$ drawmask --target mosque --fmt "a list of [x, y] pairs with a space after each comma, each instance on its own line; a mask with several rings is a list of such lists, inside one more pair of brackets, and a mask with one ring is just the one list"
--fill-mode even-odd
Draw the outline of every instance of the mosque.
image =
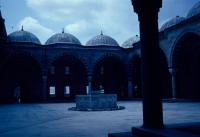
[[[121, 45], [112, 37], [102, 33], [91, 38], [86, 44], [82, 44], [74, 35], [64, 32], [55, 34], [48, 39], [45, 44], [41, 44], [38, 38], [32, 33], [22, 29], [7, 35], [4, 20], [0, 12], [0, 90], [0, 102], [16, 102], [16, 97], [20, 97], [21, 102], [61, 101], [74, 101], [75, 95], [86, 94], [99, 90], [103, 90], [105, 94], [109, 94], [116, 93], [119, 100], [139, 98], [142, 98], [141, 85], [141, 69], [140, 64], [141, 60], [140, 45], [140, 39], [138, 35], [130, 38]], [[159, 34], [160, 48], [160, 72], [163, 98], [192, 99], [200, 99], [200, 23], [200, 1], [189, 10], [186, 17], [176, 16], [165, 23], [161, 26]]]

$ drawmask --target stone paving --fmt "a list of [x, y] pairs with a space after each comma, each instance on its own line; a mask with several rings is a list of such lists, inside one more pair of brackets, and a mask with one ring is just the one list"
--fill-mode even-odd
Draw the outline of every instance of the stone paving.
[[[60, 103], [38, 104], [22, 104], [0, 105], [0, 137], [106, 137], [108, 133], [119, 132], [124, 132], [131, 131], [131, 127], [136, 126], [142, 126], [142, 103], [139, 101], [127, 101], [125, 102], [118, 102], [119, 105], [127, 107], [123, 110], [113, 111], [100, 111], [88, 112], [70, 111], [67, 109], [76, 105], [73, 103]], [[180, 103], [163, 103], [164, 117], [164, 123], [169, 124], [189, 122], [200, 122], [200, 103]]]

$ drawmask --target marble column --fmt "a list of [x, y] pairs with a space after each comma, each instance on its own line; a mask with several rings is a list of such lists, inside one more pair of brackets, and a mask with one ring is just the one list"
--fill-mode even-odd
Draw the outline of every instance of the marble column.
[[128, 78], [128, 98], [133, 98], [133, 85], [132, 78]]
[[162, 0], [156, 0], [152, 1], [144, 0], [132, 0], [132, 3], [134, 7], [135, 12], [138, 14], [138, 17], [140, 25], [141, 51], [142, 81], [143, 103], [143, 128], [163, 128], [163, 121], [162, 100], [160, 82], [160, 78], [159, 74], [161, 70], [160, 69], [159, 58], [160, 60], [159, 47], [159, 43], [158, 22], [158, 12], [162, 5]]
[[172, 99], [176, 99], [176, 77], [177, 69], [176, 68], [173, 68], [169, 69], [170, 74], [171, 73], [172, 87]]
[[92, 75], [88, 75], [88, 90], [87, 94], [90, 95], [91, 95], [92, 91]]
[[47, 77], [48, 76], [44, 75], [42, 77], [43, 84], [43, 88], [42, 86], [43, 90], [43, 99], [44, 101], [47, 100], [47, 93], [48, 93], [47, 89], [48, 91], [47, 86]]

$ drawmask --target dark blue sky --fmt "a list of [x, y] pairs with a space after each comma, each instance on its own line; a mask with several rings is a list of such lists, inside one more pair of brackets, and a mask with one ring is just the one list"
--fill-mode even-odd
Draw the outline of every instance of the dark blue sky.
[[[100, 32], [102, 29], [104, 34], [109, 35], [117, 40], [121, 44], [127, 39], [139, 33], [138, 23], [136, 14], [133, 13], [133, 9], [130, 0], [65, 0], [0, 0], [2, 7], [2, 14], [6, 21], [7, 32], [10, 33], [20, 29], [23, 24], [25, 30], [31, 31], [33, 33], [38, 36], [43, 44], [52, 34], [56, 33], [61, 32], [62, 28], [65, 28], [65, 31], [74, 35], [84, 44], [91, 38], [96, 35], [100, 34]], [[160, 11], [159, 18], [159, 25], [163, 24], [166, 21], [176, 16], [186, 16], [189, 10], [198, 0], [163, 0], [163, 7]]]

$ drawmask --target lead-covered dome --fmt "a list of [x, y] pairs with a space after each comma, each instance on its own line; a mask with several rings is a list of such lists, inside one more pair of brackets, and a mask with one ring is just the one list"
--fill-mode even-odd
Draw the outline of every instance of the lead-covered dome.
[[171, 19], [165, 23], [161, 26], [160, 31], [162, 31], [175, 25], [183, 21], [184, 20], [186, 19], [184, 17], [176, 16], [176, 17]]
[[122, 45], [123, 48], [131, 48], [134, 46], [132, 45], [140, 41], [140, 37], [137, 35], [133, 37], [132, 37], [125, 41]]
[[68, 44], [72, 44], [81, 45], [81, 42], [74, 36], [72, 34], [66, 33], [63, 31], [64, 32], [55, 34], [48, 39], [45, 44], [47, 45], [61, 43]]
[[103, 34], [102, 32], [101, 34], [96, 36], [89, 40], [86, 44], [86, 46], [119, 46], [118, 42], [111, 37]]
[[187, 15], [188, 19], [189, 18], [196, 15], [200, 13], [200, 1], [196, 3], [189, 11]]
[[16, 31], [12, 33], [9, 34], [7, 38], [7, 42], [12, 42], [10, 43], [15, 42], [24, 42], [37, 44], [41, 44], [39, 40], [34, 34], [27, 31], [24, 31], [23, 28], [19, 31]]

